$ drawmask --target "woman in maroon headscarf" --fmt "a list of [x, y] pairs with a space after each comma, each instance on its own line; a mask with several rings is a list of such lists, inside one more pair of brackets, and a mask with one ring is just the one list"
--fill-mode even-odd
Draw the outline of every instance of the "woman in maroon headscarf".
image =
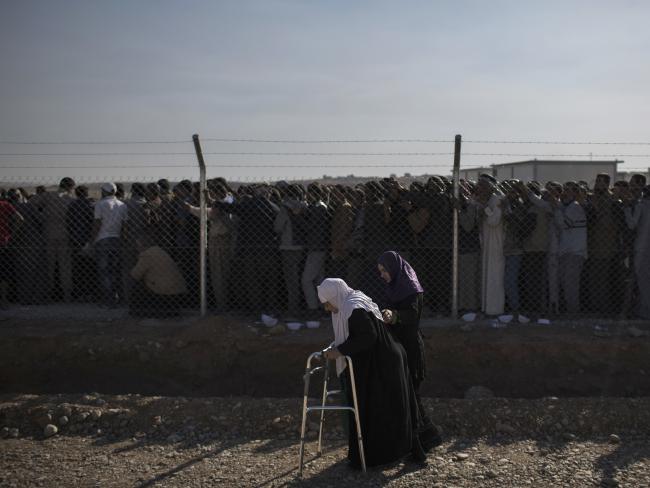
[[426, 414], [421, 402], [419, 388], [426, 375], [424, 344], [419, 326], [423, 304], [423, 289], [412, 266], [395, 251], [386, 251], [378, 258], [378, 269], [381, 277], [386, 283], [386, 296], [388, 307], [382, 310], [383, 320], [389, 327], [394, 336], [402, 345], [407, 353], [409, 370], [424, 426], [420, 431], [420, 439], [425, 449], [441, 442], [440, 438], [437, 430]]

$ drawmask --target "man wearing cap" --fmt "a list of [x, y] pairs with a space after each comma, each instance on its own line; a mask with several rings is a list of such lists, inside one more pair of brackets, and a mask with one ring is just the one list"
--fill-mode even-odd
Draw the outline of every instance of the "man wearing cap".
[[116, 184], [108, 182], [101, 185], [102, 199], [95, 204], [94, 217], [93, 239], [99, 277], [99, 282], [103, 305], [108, 307], [116, 305], [119, 299], [117, 295], [121, 278], [121, 244], [122, 226], [127, 217], [127, 206], [115, 196], [117, 189]]

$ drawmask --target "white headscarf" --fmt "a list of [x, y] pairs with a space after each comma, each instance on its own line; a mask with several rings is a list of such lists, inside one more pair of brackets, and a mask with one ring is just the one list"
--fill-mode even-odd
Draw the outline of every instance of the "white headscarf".
[[[338, 310], [338, 313], [332, 313], [332, 320], [335, 338], [334, 343], [337, 346], [345, 342], [349, 335], [349, 330], [348, 321], [354, 309], [363, 309], [371, 313], [381, 321], [382, 317], [381, 313], [377, 305], [366, 295], [360, 291], [351, 289], [342, 279], [334, 278], [326, 278], [317, 288], [319, 300], [323, 303], [328, 302], [335, 306]], [[345, 358], [339, 357], [336, 362], [337, 374], [341, 374], [346, 366]]]

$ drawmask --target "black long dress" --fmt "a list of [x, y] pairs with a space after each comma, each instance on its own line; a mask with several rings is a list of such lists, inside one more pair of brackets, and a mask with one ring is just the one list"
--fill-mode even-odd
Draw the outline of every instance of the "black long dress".
[[419, 326], [423, 303], [423, 293], [415, 293], [388, 307], [396, 314], [397, 319], [395, 324], [389, 326], [394, 337], [404, 348], [407, 354], [409, 369], [419, 410], [420, 424], [418, 430], [419, 439], [425, 449], [432, 447], [441, 443], [441, 439], [438, 431], [426, 413], [422, 404], [419, 389], [422, 382], [426, 376], [426, 366], [424, 344]]
[[407, 353], [409, 369], [414, 386], [417, 393], [421, 382], [425, 379], [426, 371], [424, 344], [419, 326], [422, 311], [423, 301], [423, 293], [415, 293], [396, 303], [391, 303], [388, 308], [397, 314], [397, 322], [389, 326], [393, 335], [402, 345]]
[[[410, 453], [418, 460], [423, 460], [424, 454], [414, 432], [418, 424], [418, 410], [412, 385], [409, 379], [408, 365], [405, 351], [393, 338], [385, 326], [372, 314], [362, 309], [355, 309], [348, 320], [349, 338], [337, 348], [340, 352], [351, 357], [354, 369], [359, 412], [366, 462], [367, 466], [374, 466], [396, 461]], [[350, 413], [349, 420], [349, 446], [348, 457], [352, 466], [359, 467], [360, 461], [354, 417]], [[350, 391], [349, 373], [347, 367], [341, 378], [345, 390]]]

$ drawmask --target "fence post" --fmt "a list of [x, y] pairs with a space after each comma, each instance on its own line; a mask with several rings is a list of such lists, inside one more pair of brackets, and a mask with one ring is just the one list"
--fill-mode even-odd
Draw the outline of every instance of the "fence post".
[[451, 315], [453, 319], [458, 319], [458, 283], [459, 251], [458, 247], [459, 243], [459, 211], [457, 203], [459, 199], [460, 160], [461, 144], [461, 135], [455, 135], [453, 175], [453, 197], [454, 201], [453, 210], [453, 224], [452, 247], [452, 306]]
[[206, 176], [206, 170], [201, 147], [198, 134], [194, 134], [192, 137], [199, 166], [200, 178], [200, 305], [201, 309], [200, 313], [201, 317], [205, 316], [207, 311], [206, 294], [206, 260], [207, 238], [207, 227]]

